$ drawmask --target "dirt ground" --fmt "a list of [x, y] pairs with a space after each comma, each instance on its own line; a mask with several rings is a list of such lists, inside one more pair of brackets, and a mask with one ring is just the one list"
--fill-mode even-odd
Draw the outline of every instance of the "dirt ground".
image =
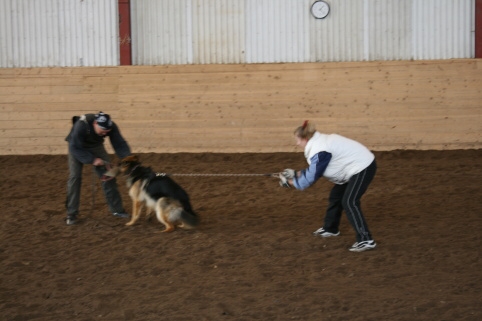
[[[203, 220], [197, 230], [162, 233], [160, 222], [142, 219], [133, 227], [124, 226], [125, 220], [109, 215], [98, 180], [93, 178], [91, 167], [84, 168], [80, 225], [66, 226], [64, 222], [66, 180], [68, 173], [66, 156], [0, 156], [1, 211], [0, 230], [0, 321], [105, 320], [357, 320], [482, 320], [482, 150], [461, 151], [397, 151], [376, 153], [379, 168], [376, 178], [362, 200], [366, 218], [378, 246], [374, 251], [352, 253], [347, 250], [355, 241], [354, 232], [344, 216], [340, 236], [326, 239], [311, 236], [321, 225], [331, 183], [321, 180], [305, 192], [280, 188], [276, 179], [260, 176], [172, 177], [190, 193], [192, 202]], [[290, 167], [300, 169], [306, 166], [301, 153], [242, 154], [140, 154], [143, 164], [161, 172], [176, 173], [271, 173]], [[126, 209], [130, 210], [131, 204], [123, 178], [118, 178]]]

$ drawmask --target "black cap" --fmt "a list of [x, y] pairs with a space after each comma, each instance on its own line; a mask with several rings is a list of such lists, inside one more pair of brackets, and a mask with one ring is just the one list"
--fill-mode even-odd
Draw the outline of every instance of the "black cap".
[[95, 119], [99, 127], [100, 127], [104, 130], [108, 130], [112, 129], [113, 123], [109, 115], [102, 112], [99, 112], [99, 113], [95, 115]]

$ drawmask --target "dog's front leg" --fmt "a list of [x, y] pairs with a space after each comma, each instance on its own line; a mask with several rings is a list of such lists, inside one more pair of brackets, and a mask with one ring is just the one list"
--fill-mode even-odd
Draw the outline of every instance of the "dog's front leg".
[[133, 225], [139, 218], [142, 210], [143, 204], [143, 203], [136, 200], [133, 200], [133, 212], [131, 218], [131, 220], [125, 225], [129, 226]]

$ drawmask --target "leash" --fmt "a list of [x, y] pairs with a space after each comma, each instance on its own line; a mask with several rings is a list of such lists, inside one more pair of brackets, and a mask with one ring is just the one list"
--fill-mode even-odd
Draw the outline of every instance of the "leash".
[[249, 174], [227, 173], [203, 173], [205, 174], [197, 173], [162, 173], [158, 172], [155, 176], [176, 176], [197, 177], [273, 177], [277, 178], [279, 177], [279, 173], [275, 173], [255, 174]]

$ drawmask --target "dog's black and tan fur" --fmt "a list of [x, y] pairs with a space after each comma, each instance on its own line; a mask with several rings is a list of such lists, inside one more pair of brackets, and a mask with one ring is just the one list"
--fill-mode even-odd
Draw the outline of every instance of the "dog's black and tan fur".
[[133, 225], [139, 218], [144, 204], [147, 208], [147, 215], [151, 214], [152, 210], [154, 210], [159, 221], [166, 226], [164, 232], [171, 232], [177, 227], [188, 229], [193, 228], [199, 224], [199, 218], [192, 208], [189, 197], [185, 190], [169, 177], [157, 175], [151, 168], [142, 166], [137, 156], [131, 155], [121, 160], [118, 170], [125, 175], [130, 196], [133, 203], [133, 208], [131, 220], [126, 225]]

